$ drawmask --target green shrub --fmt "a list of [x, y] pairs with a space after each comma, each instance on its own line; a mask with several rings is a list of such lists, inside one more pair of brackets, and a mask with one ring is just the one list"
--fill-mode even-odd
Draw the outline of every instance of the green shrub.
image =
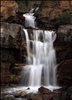
[[59, 16], [57, 20], [57, 23], [55, 24], [60, 25], [71, 24], [72, 22], [72, 14], [69, 12], [65, 12]]
[[20, 11], [24, 11], [28, 12], [29, 10], [32, 6], [34, 2], [29, 0], [24, 0], [26, 1], [20, 0], [22, 1], [18, 1], [19, 9]]

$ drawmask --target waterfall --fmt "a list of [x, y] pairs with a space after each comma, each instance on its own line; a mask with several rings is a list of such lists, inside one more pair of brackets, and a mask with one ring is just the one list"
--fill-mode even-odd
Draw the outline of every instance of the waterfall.
[[33, 13], [34, 9], [33, 7], [32, 9], [30, 9], [29, 13]]
[[34, 15], [33, 11], [37, 12], [36, 11], [40, 8], [38, 6], [37, 8], [33, 8], [28, 12], [30, 13], [26, 13], [22, 15], [25, 17], [25, 27], [29, 27], [37, 29], [38, 28], [37, 25], [35, 21], [36, 17]]
[[[22, 87], [22, 85], [15, 88], [16, 87], [9, 88], [5, 90], [4, 89], [5, 93], [9, 93], [10, 94], [15, 92], [16, 91], [23, 91], [27, 93], [33, 93], [31, 92], [35, 93], [37, 92], [39, 87], [42, 86], [46, 87], [52, 91], [55, 89], [59, 89], [61, 87], [57, 86], [56, 77], [56, 57], [55, 50], [53, 46], [53, 42], [55, 41], [56, 37], [56, 33], [53, 31], [43, 30], [37, 29], [34, 15], [33, 11], [34, 9], [33, 9], [28, 13], [22, 15], [25, 17], [25, 25], [26, 27], [30, 27], [34, 28], [32, 30], [32, 34], [29, 34], [28, 30], [27, 29], [23, 29], [23, 30], [25, 34], [25, 38], [23, 36], [22, 38], [24, 43], [24, 40], [26, 37], [27, 53], [27, 60], [26, 58], [27, 62], [25, 66], [24, 65], [21, 75], [22, 75], [22, 79], [21, 81], [23, 85]], [[39, 9], [37, 8], [35, 8], [35, 12], [36, 11]], [[30, 36], [31, 35], [33, 36]]]
[[33, 15], [35, 14], [33, 13], [27, 13], [22, 15], [25, 17], [25, 26], [28, 27], [36, 28], [36, 24], [35, 19], [36, 19]]
[[[55, 32], [51, 31], [48, 31], [44, 30], [46, 31], [40, 30], [33, 30], [33, 40], [31, 40], [29, 39], [29, 35], [26, 29], [23, 29], [25, 33], [27, 45], [27, 52], [28, 56], [27, 59], [27, 63], [26, 67], [23, 67], [27, 70], [28, 74], [27, 76], [28, 80], [27, 79], [28, 83], [28, 86], [40, 86], [42, 85], [47, 86], [51, 85], [56, 86], [56, 58], [55, 51], [53, 47], [53, 43], [56, 38], [56, 36]], [[30, 45], [32, 44], [32, 52], [30, 51], [31, 47]], [[41, 34], [42, 36], [42, 42], [41, 39]], [[26, 74], [25, 77], [26, 79]]]
[[[24, 68], [22, 73], [24, 73], [23, 75], [25, 76], [24, 81], [29, 87], [30, 86], [39, 86], [43, 85], [46, 86], [53, 85], [51, 86], [56, 86], [56, 56], [55, 51], [53, 45], [54, 40], [55, 42], [56, 37], [56, 33], [53, 31], [43, 30], [37, 29], [39, 30], [33, 29], [33, 33], [32, 35], [33, 39], [31, 39], [33, 40], [29, 39], [29, 34], [27, 30], [28, 29], [23, 29], [25, 33], [26, 40], [27, 46], [27, 64], [28, 65], [24, 66]], [[22, 15], [25, 17], [25, 26], [28, 27], [36, 28], [36, 24], [34, 15], [33, 11], [36, 10], [40, 9], [38, 7], [36, 8], [34, 10], [34, 8], [29, 11], [30, 12]], [[26, 82], [25, 82], [25, 78], [28, 81]], [[25, 69], [26, 72], [24, 72]], [[31, 46], [32, 44], [32, 48]]]

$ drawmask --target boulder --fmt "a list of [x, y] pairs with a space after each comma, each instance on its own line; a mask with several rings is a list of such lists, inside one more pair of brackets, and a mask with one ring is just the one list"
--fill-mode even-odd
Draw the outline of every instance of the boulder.
[[26, 94], [24, 91], [20, 91], [22, 92], [16, 93], [15, 92], [14, 97], [18, 98], [22, 98], [27, 95]]
[[58, 38], [60, 41], [71, 42], [72, 42], [72, 25], [61, 25], [58, 29], [57, 34], [58, 32]]
[[54, 98], [53, 96], [53, 100], [72, 100], [72, 87], [67, 88], [69, 87], [67, 87], [63, 87], [65, 88], [58, 89], [54, 91], [55, 93]]
[[47, 94], [52, 92], [48, 89], [43, 87], [41, 87], [38, 89], [38, 93], [39, 92], [42, 94]]
[[1, 18], [6, 19], [11, 16], [15, 16], [16, 14], [17, 11], [18, 13], [18, 5], [15, 1], [7, 0], [8, 1], [4, 0], [1, 0], [1, 8], [0, 12], [1, 14]]
[[55, 93], [46, 94], [34, 93], [30, 93], [28, 94], [24, 97], [28, 100], [53, 100], [54, 94]]
[[23, 97], [27, 94], [25, 92], [21, 91], [19, 95], [21, 96], [19, 97]]

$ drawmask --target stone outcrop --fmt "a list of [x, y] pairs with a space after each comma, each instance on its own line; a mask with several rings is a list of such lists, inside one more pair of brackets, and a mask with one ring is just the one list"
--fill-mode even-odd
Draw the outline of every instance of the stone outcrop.
[[[53, 45], [55, 45], [56, 55], [58, 65], [57, 68], [57, 80], [59, 85], [66, 86], [72, 86], [72, 81], [71, 83], [72, 79], [71, 76], [72, 78], [72, 69], [71, 71], [72, 62], [71, 64], [72, 60], [71, 61], [72, 57], [72, 54], [71, 56], [72, 52], [72, 45], [70, 41], [65, 42], [64, 40], [58, 41], [60, 40], [54, 42], [56, 43]], [[65, 33], [65, 35], [66, 35], [66, 34]]]
[[47, 1], [45, 1], [42, 6], [42, 10], [41, 8], [42, 12], [41, 13], [43, 18], [46, 17], [48, 17], [49, 14], [50, 16], [49, 15], [50, 20], [55, 19], [61, 14], [63, 14], [61, 13], [65, 10], [71, 10], [72, 2], [72, 1], [61, 1], [63, 0], [57, 1], [52, 1], [54, 0], [50, 1], [45, 2]]
[[58, 64], [65, 60], [67, 60], [72, 59], [72, 54], [71, 56], [72, 52], [72, 47], [71, 43], [62, 41], [57, 40], [59, 41], [55, 41], [54, 46], [56, 51], [56, 55], [57, 61]]
[[60, 41], [71, 42], [72, 42], [72, 25], [61, 25], [58, 29], [57, 34], [58, 32], [58, 38]]
[[0, 12], [1, 14], [1, 18], [6, 19], [11, 16], [15, 16], [16, 14], [17, 11], [18, 13], [18, 5], [15, 1], [7, 0], [8, 1], [4, 0], [1, 0], [1, 8]]
[[48, 29], [52, 29], [57, 27], [58, 26], [55, 27], [55, 24], [57, 20], [58, 16], [60, 16], [62, 13], [67, 12], [71, 12], [72, 2], [72, 1], [67, 1], [69, 0], [65, 1], [67, 0], [60, 0], [56, 1], [58, 0], [52, 1], [54, 0], [50, 0], [48, 1], [42, 1], [42, 2], [39, 9], [36, 14], [37, 18], [38, 26], [41, 28]]
[[38, 90], [39, 93], [44, 94], [48, 94], [52, 92], [48, 89], [43, 87], [40, 87]]
[[57, 76], [59, 84], [63, 86], [63, 85], [66, 86], [72, 86], [72, 58], [71, 60], [67, 60], [62, 62], [58, 67], [58, 75]]
[[[1, 64], [0, 69], [1, 67], [1, 73], [0, 71], [1, 75], [0, 73], [1, 81], [0, 79], [1, 85], [8, 85], [9, 86], [13, 84], [21, 84], [19, 83], [21, 79], [21, 72], [24, 65], [25, 64], [18, 64], [18, 66], [15, 64], [13, 64], [9, 62], [3, 62], [2, 60]], [[14, 70], [14, 71], [13, 72], [13, 70]]]
[[[24, 63], [23, 65], [21, 64], [20, 64], [22, 61], [21, 52], [22, 54], [22, 50], [23, 48], [23, 62], [26, 62], [24, 60], [25, 58], [26, 60], [25, 56], [26, 52], [26, 48], [24, 46], [23, 41], [26, 45], [24, 38], [25, 39], [24, 37], [23, 40], [22, 39], [22, 35], [24, 36], [23, 27], [21, 25], [15, 24], [11, 24], [3, 22], [2, 24], [1, 22], [1, 29], [0, 27], [1, 33], [0, 37], [1, 41], [0, 44], [1, 48], [1, 52], [0, 50], [1, 56], [1, 67], [0, 65], [1, 69], [1, 74], [0, 78], [1, 76], [1, 81], [2, 85], [5, 84], [9, 84], [7, 85], [14, 84], [18, 84], [21, 78], [21, 76], [22, 66], [24, 66]], [[17, 63], [19, 64], [16, 64]]]
[[27, 95], [26, 94], [24, 91], [22, 91], [19, 93], [14, 94], [14, 97], [19, 98], [21, 97], [22, 98]]
[[5, 48], [20, 48], [20, 47], [22, 43], [22, 37], [21, 36], [23, 32], [22, 29], [23, 29], [21, 25], [15, 24], [4, 23], [6, 22], [2, 23], [1, 24], [1, 36], [0, 34], [1, 38], [1, 46]]

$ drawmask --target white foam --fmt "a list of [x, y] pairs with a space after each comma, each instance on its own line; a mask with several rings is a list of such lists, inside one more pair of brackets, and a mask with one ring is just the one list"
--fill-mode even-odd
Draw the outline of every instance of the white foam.
[[[22, 86], [18, 87], [20, 86], [14, 88], [10, 88], [4, 89], [4, 93], [11, 93], [9, 94], [18, 92], [23, 91], [27, 93], [27, 94], [30, 93], [37, 93], [39, 88], [41, 87], [37, 86], [32, 86], [34, 87], [28, 86], [29, 87], [25, 86], [27, 87]], [[58, 86], [53, 86], [49, 85], [51, 86], [42, 86], [52, 91], [56, 89], [62, 88]]]

